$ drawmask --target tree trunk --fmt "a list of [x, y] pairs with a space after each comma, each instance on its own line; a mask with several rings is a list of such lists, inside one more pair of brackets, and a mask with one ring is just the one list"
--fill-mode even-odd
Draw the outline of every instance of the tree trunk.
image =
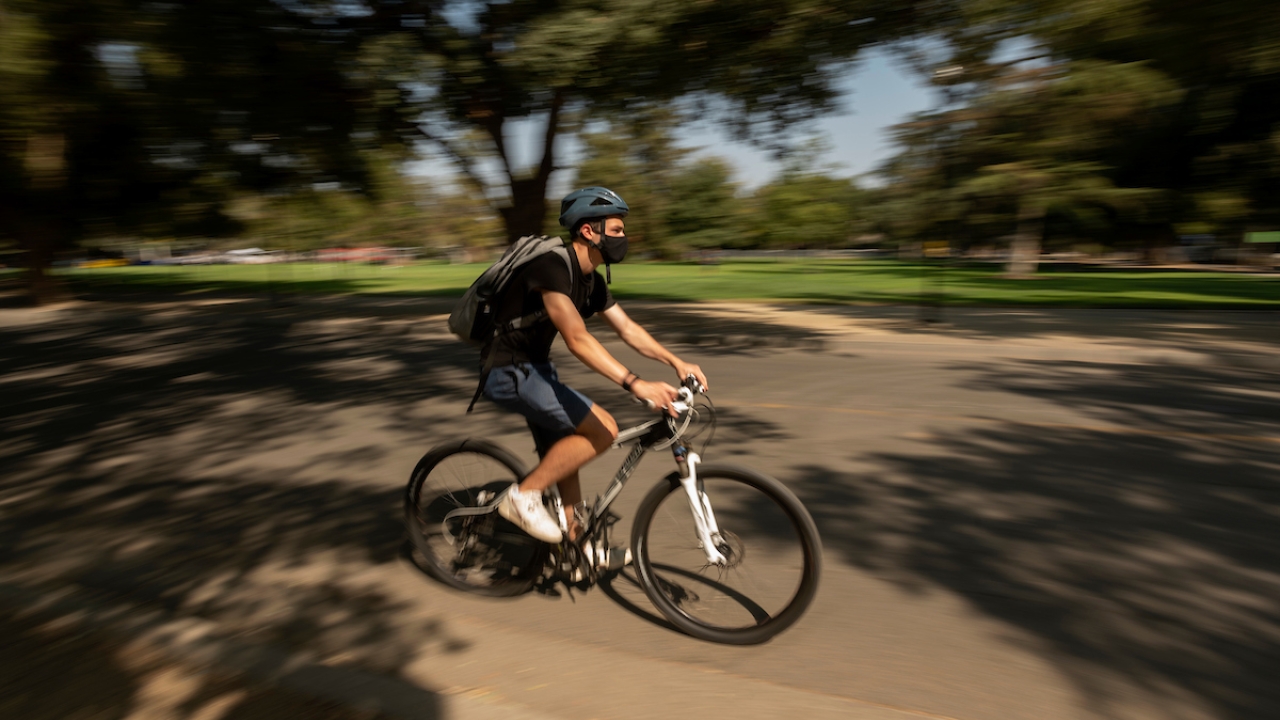
[[512, 244], [522, 236], [543, 234], [546, 211], [546, 198], [547, 178], [536, 176], [532, 178], [511, 181], [512, 205], [499, 209], [505, 226], [507, 243]]
[[553, 98], [548, 111], [547, 124], [544, 131], [544, 145], [541, 159], [532, 176], [518, 179], [511, 175], [500, 126], [493, 135], [510, 177], [511, 206], [499, 208], [505, 229], [507, 243], [511, 244], [523, 236], [542, 234], [547, 213], [546, 194], [550, 175], [556, 169], [554, 163], [554, 147], [559, 128], [559, 119], [564, 100], [563, 93], [558, 91]]
[[1166, 224], [1143, 227], [1143, 235], [1144, 261], [1149, 265], [1163, 265], [1170, 262], [1170, 256], [1169, 249], [1176, 245], [1176, 233], [1170, 224]]
[[1041, 252], [1044, 213], [1033, 209], [1026, 209], [1019, 213], [1018, 227], [1012, 244], [1010, 259], [1006, 269], [1006, 277], [1016, 279], [1025, 279], [1033, 277], [1036, 273]]
[[59, 278], [48, 274], [48, 266], [43, 267], [34, 265], [28, 271], [28, 283], [29, 295], [33, 303], [38, 306], [47, 305], [66, 300], [70, 297], [65, 285]]
[[49, 274], [54, 256], [54, 248], [58, 246], [55, 233], [44, 231], [23, 238], [22, 244], [27, 250], [27, 265], [26, 280], [28, 296], [31, 302], [37, 306], [50, 304], [65, 300], [69, 297], [65, 284], [57, 277]]
[[17, 231], [20, 246], [27, 250], [27, 282], [29, 297], [35, 305], [43, 305], [66, 299], [65, 288], [59, 279], [49, 274], [56, 250], [60, 247], [67, 234], [66, 222], [61, 211], [67, 207], [67, 188], [66, 136], [61, 133], [45, 133], [28, 136], [24, 161], [28, 184], [28, 191], [20, 206], [15, 208], [16, 221], [12, 225]]
[[18, 249], [23, 253], [20, 267], [25, 266], [25, 270], [19, 277], [27, 299], [33, 306], [45, 305], [65, 300], [70, 297], [66, 284], [58, 277], [49, 273], [58, 250], [67, 245], [64, 224], [52, 209], [31, 201], [28, 195], [26, 206], [19, 208], [16, 203], [0, 206], [0, 231], [16, 239]]

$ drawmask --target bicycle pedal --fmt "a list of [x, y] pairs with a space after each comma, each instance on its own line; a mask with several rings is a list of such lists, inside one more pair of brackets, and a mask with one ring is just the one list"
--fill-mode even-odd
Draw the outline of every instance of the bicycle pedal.
[[566, 582], [577, 583], [587, 580], [595, 582], [594, 574], [586, 561], [586, 557], [579, 546], [569, 542], [565, 542], [560, 547], [562, 551], [558, 556], [556, 566], [558, 576]]

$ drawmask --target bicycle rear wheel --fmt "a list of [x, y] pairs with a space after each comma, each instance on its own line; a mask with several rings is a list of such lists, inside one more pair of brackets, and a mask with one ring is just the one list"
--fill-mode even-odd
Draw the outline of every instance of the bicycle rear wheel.
[[697, 474], [711, 505], [721, 536], [716, 548], [728, 559], [723, 566], [710, 564], [699, 542], [688, 497], [673, 471], [643, 499], [633, 523], [632, 542], [638, 578], [649, 599], [677, 628], [693, 636], [713, 642], [744, 645], [765, 642], [797, 621], [814, 598], [821, 570], [821, 543], [815, 524], [799, 500], [777, 480], [743, 467], [702, 465]]
[[423, 559], [422, 567], [428, 574], [450, 587], [488, 596], [511, 596], [527, 592], [542, 574], [549, 547], [525, 533], [494, 512], [445, 518], [450, 512], [489, 504], [493, 498], [525, 475], [520, 461], [502, 448], [483, 440], [470, 439], [432, 449], [417, 464], [407, 485], [404, 503], [405, 524], [410, 540]]

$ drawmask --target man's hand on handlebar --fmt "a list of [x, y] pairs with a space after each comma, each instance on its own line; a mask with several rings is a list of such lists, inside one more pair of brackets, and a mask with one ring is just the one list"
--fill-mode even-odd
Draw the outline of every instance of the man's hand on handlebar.
[[632, 383], [631, 388], [634, 397], [651, 409], [664, 409], [671, 417], [676, 417], [677, 413], [672, 404], [679, 398], [677, 389], [666, 383], [637, 380]]
[[681, 361], [676, 363], [675, 370], [682, 383], [687, 378], [691, 376], [697, 379], [704, 391], [709, 390], [708, 382], [701, 368], [695, 364]]

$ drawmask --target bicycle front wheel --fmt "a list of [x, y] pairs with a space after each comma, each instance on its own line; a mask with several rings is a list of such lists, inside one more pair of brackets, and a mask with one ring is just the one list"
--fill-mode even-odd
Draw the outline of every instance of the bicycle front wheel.
[[821, 570], [821, 543], [815, 524], [799, 500], [776, 479], [747, 469], [730, 466], [702, 465], [697, 474], [719, 530], [715, 544], [725, 562], [710, 564], [698, 536], [689, 497], [675, 472], [668, 476], [643, 499], [633, 523], [632, 541], [638, 578], [649, 599], [677, 628], [693, 636], [713, 642], [744, 645], [765, 642], [794, 623], [803, 614], [815, 595]]
[[483, 440], [470, 439], [432, 449], [417, 464], [406, 488], [404, 507], [406, 530], [413, 545], [422, 556], [422, 568], [430, 575], [450, 587], [487, 596], [512, 596], [527, 592], [539, 578], [546, 562], [548, 546], [528, 535], [493, 511], [470, 515], [465, 511], [486, 506], [499, 494], [525, 475], [521, 463], [505, 449]]

